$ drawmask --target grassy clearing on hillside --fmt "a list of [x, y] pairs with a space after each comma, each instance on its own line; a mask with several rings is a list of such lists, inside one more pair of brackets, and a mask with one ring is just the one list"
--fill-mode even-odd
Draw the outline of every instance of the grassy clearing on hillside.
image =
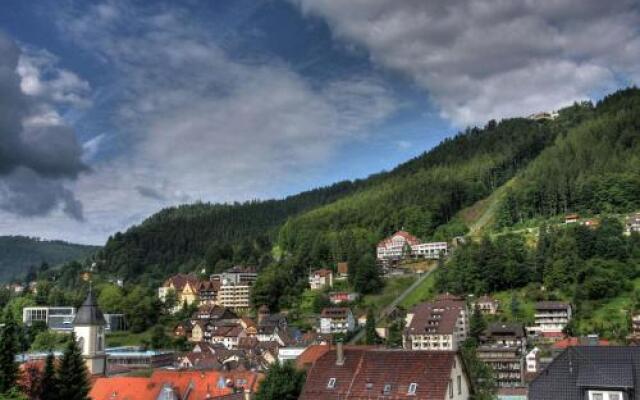
[[107, 347], [134, 346], [138, 346], [144, 342], [148, 343], [150, 340], [151, 332], [152, 331], [148, 330], [140, 333], [133, 333], [126, 331], [122, 331], [110, 333], [106, 334], [106, 341]]
[[380, 310], [389, 304], [413, 283], [417, 278], [413, 276], [402, 276], [386, 279], [385, 281], [385, 285], [382, 291], [378, 294], [368, 295], [364, 296], [361, 303], [361, 307], [365, 310], [372, 307], [375, 310]]
[[408, 309], [413, 306], [421, 302], [431, 299], [435, 294], [435, 277], [436, 271], [428, 277], [412, 292], [402, 301], [400, 305], [406, 309]]

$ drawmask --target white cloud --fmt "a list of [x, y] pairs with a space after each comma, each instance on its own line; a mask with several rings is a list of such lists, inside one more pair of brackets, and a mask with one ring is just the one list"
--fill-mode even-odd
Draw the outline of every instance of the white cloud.
[[[92, 164], [92, 173], [82, 175], [71, 187], [84, 208], [85, 225], [69, 220], [64, 223], [56, 212], [49, 217], [58, 223], [57, 231], [68, 235], [65, 239], [97, 242], [158, 210], [162, 206], [197, 200], [210, 201], [246, 200], [276, 195], [289, 184], [301, 179], [328, 159], [336, 147], [345, 142], [366, 136], [369, 129], [382, 121], [395, 111], [395, 101], [387, 88], [380, 82], [366, 76], [348, 77], [317, 88], [276, 59], [259, 63], [237, 61], [220, 48], [207, 27], [196, 26], [185, 10], [164, 7], [157, 10], [147, 6], [143, 12], [129, 4], [109, 3], [90, 8], [89, 14], [65, 13], [59, 24], [65, 35], [115, 69], [117, 80], [112, 86], [125, 88], [116, 94], [118, 107], [113, 111], [115, 128], [126, 141], [126, 150], [115, 158]], [[108, 136], [100, 136], [83, 146], [86, 160], [92, 160], [91, 155]], [[28, 89], [41, 94], [42, 79], [31, 78]], [[0, 222], [0, 231], [6, 231], [15, 218]], [[136, 24], [135, 34], [117, 27]], [[37, 220], [28, 225], [50, 231]], [[24, 71], [26, 77], [38, 76], [32, 71]]]
[[406, 74], [411, 77], [428, 92], [445, 117], [460, 125], [484, 123], [488, 119], [521, 115], [536, 111], [554, 109], [603, 90], [609, 90], [618, 84], [615, 78], [622, 76], [636, 82], [640, 81], [640, 34], [638, 30], [640, 15], [638, 3], [634, 1], [604, 2], [600, 1], [562, 0], [548, 2], [516, 1], [461, 0], [442, 2], [415, 0], [400, 1], [390, 0], [291, 0], [306, 14], [319, 16], [326, 19], [336, 36], [367, 48], [374, 62]]

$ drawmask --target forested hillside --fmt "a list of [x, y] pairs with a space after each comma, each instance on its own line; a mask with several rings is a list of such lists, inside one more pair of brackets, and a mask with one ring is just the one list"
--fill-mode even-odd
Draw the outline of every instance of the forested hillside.
[[569, 212], [578, 212], [582, 214], [593, 214], [634, 211], [640, 208], [640, 90], [634, 88], [621, 91], [606, 97], [594, 108], [587, 104], [582, 106], [584, 123], [558, 136], [554, 145], [548, 148], [519, 176], [504, 201], [499, 221], [503, 227], [536, 216], [546, 217]]
[[69, 261], [83, 258], [92, 254], [98, 250], [98, 247], [73, 244], [60, 241], [47, 241], [21, 236], [0, 236], [0, 282], [15, 278], [23, 278], [29, 271], [31, 267], [39, 268], [42, 263], [46, 263], [50, 266], [58, 265]]

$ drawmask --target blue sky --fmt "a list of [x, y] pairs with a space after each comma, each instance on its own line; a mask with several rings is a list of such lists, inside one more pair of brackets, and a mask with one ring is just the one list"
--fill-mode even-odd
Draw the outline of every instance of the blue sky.
[[193, 201], [215, 202], [280, 197], [340, 180], [364, 177], [412, 158], [465, 127], [487, 121], [561, 107], [576, 100], [595, 99], [614, 89], [638, 82], [639, 13], [636, 1], [621, 1], [611, 5], [573, 0], [536, 3], [468, 1], [439, 2], [378, 0], [362, 1], [305, 0], [175, 1], [30, 1], [8, 0], [0, 6], [0, 47], [6, 55], [0, 80], [0, 107], [6, 103], [8, 112], [0, 118], [0, 206], [0, 234], [21, 234], [100, 244], [112, 233], [139, 222], [162, 207]]

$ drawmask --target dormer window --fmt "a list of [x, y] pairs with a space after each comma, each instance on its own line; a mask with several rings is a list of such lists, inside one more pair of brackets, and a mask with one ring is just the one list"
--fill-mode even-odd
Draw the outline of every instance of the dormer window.
[[417, 383], [410, 383], [407, 394], [410, 395], [415, 395], [416, 393], [417, 387]]
[[391, 392], [391, 384], [385, 384], [383, 390], [383, 394], [385, 395], [389, 395]]
[[336, 379], [337, 378], [330, 378], [327, 384], [327, 388], [329, 389], [333, 389], [335, 387]]

